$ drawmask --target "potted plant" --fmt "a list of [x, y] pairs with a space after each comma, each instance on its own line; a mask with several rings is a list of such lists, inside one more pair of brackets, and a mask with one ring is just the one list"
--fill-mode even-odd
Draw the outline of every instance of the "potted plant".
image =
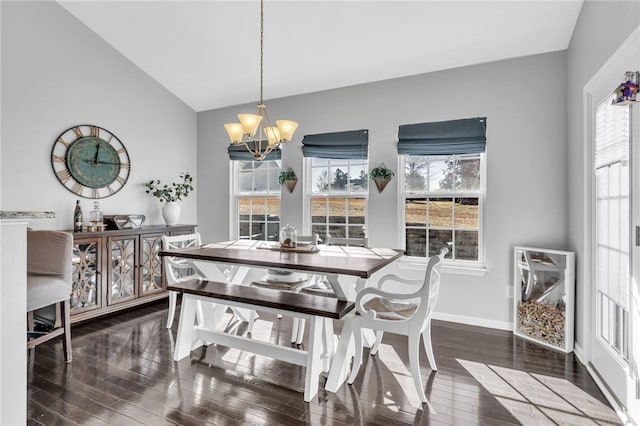
[[292, 193], [297, 183], [298, 179], [293, 169], [290, 166], [287, 170], [283, 170], [279, 173], [278, 180], [281, 185], [285, 184], [289, 190], [291, 194]]
[[165, 204], [162, 210], [163, 217], [167, 225], [175, 225], [178, 221], [180, 214], [181, 201], [188, 196], [193, 189], [192, 183], [193, 179], [189, 172], [184, 172], [180, 174], [181, 182], [173, 182], [170, 184], [162, 184], [160, 180], [152, 180], [144, 184], [147, 188], [145, 192], [151, 194]]
[[374, 180], [375, 184], [380, 194], [394, 175], [394, 172], [386, 167], [384, 163], [379, 166], [374, 168], [369, 171], [369, 177]]

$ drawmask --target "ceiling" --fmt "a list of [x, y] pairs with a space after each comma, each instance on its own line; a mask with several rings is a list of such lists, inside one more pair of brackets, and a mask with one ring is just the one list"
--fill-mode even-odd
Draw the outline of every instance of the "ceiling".
[[[582, 4], [582, 0], [554, 1], [531, 1], [515, 0], [493, 1], [359, 1], [266, 0], [264, 6], [264, 99], [271, 99], [522, 56], [562, 50], [568, 47]], [[199, 111], [258, 101], [259, 97], [259, 22], [260, 6], [258, 0], [210, 1], [87, 1], [58, 1], [61, 5], [149, 75], [195, 110]]]

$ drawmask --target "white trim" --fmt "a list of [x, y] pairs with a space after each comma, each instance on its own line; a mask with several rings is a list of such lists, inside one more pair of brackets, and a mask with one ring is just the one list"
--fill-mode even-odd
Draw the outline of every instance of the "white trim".
[[633, 423], [626, 414], [624, 409], [619, 404], [615, 397], [611, 393], [601, 378], [596, 371], [592, 367], [590, 363], [583, 364], [587, 370], [594, 381], [622, 422], [625, 425], [633, 425]]
[[[585, 340], [580, 350], [580, 355], [590, 374], [607, 399], [624, 422], [630, 422], [617, 402], [612, 396], [606, 385], [607, 377], [602, 377], [597, 374], [591, 364], [594, 354], [592, 340], [597, 324], [595, 301], [593, 297], [595, 283], [593, 279], [595, 258], [592, 248], [595, 234], [595, 218], [592, 209], [594, 202], [593, 194], [595, 182], [593, 176], [593, 144], [594, 136], [592, 126], [594, 118], [594, 103], [607, 96], [605, 84], [620, 81], [624, 71], [638, 68], [637, 44], [640, 37], [640, 25], [627, 38], [585, 85], [582, 92], [583, 110], [582, 114], [583, 122], [583, 143], [585, 147], [583, 154], [583, 166], [584, 192], [583, 209], [584, 213], [583, 236], [583, 259], [581, 271], [583, 280], [584, 298], [582, 302], [582, 334]], [[632, 348], [629, 355], [629, 366], [634, 366], [638, 361], [634, 356]], [[631, 230], [636, 223], [632, 210], [629, 225]], [[634, 202], [635, 193], [631, 192], [630, 209]], [[630, 335], [630, 347], [633, 348], [633, 335]], [[632, 126], [632, 140], [636, 140], [635, 132]], [[630, 324], [630, 329], [634, 330], [639, 324]], [[634, 176], [638, 172], [631, 170]], [[628, 320], [633, 321], [633, 314]], [[633, 257], [629, 261], [633, 265]], [[616, 88], [613, 84], [611, 90]], [[628, 377], [627, 381], [632, 379]]]
[[451, 314], [434, 312], [432, 316], [433, 319], [438, 320], [469, 325], [508, 331], [513, 331], [513, 324], [509, 322], [490, 320], [482, 318]]
[[[444, 274], [460, 275], [481, 277], [486, 275], [489, 270], [483, 264], [465, 266], [451, 262], [451, 264], [442, 263], [441, 272]], [[418, 258], [412, 258], [402, 257], [396, 263], [399, 270], [409, 270], [426, 272], [427, 261], [425, 257], [424, 261]]]

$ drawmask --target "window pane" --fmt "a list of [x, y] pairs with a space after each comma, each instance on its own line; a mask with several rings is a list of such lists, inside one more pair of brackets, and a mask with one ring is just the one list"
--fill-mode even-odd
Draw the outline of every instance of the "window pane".
[[429, 201], [429, 226], [437, 228], [453, 228], [453, 199], [449, 198], [431, 198]]
[[238, 190], [242, 193], [251, 192], [253, 187], [252, 180], [253, 173], [251, 169], [247, 170], [243, 170], [239, 172], [238, 180], [239, 186]]
[[328, 230], [329, 228], [329, 235], [332, 237], [341, 238], [345, 238], [347, 237], [346, 232], [346, 228], [345, 226], [333, 225], [329, 225]]
[[426, 184], [428, 176], [428, 164], [424, 157], [406, 156], [405, 167], [405, 179], [406, 191], [413, 192], [426, 190]]
[[365, 224], [365, 216], [366, 200], [359, 198], [348, 199], [349, 211], [348, 210], [349, 219], [349, 223], [354, 224]]
[[253, 188], [254, 192], [266, 192], [269, 188], [269, 169], [266, 167], [260, 167], [255, 170], [253, 175], [254, 179], [254, 186]]
[[455, 204], [454, 208], [455, 214], [455, 225], [456, 229], [479, 229], [479, 217], [478, 198], [455, 198]]
[[327, 200], [323, 198], [317, 198], [311, 200], [312, 223], [325, 223], [327, 215]]
[[319, 158], [312, 157], [311, 159], [312, 163], [312, 167], [321, 166], [328, 166], [329, 164], [329, 159]]
[[239, 220], [249, 220], [251, 208], [251, 200], [247, 198], [239, 198], [238, 201]]
[[251, 230], [250, 239], [255, 240], [259, 240], [264, 239], [263, 236], [263, 232], [264, 222], [260, 222], [254, 221], [251, 226]]
[[280, 198], [266, 198], [265, 201], [267, 205], [267, 215], [270, 217], [266, 220], [273, 221], [278, 221], [280, 213]]
[[311, 189], [313, 193], [324, 193], [328, 192], [331, 181], [328, 170], [328, 168], [312, 168], [312, 182]]
[[[346, 223], [346, 198], [328, 198], [329, 212], [329, 217], [328, 219], [329, 223]], [[335, 237], [336, 235], [331, 234]]]
[[426, 257], [426, 239], [427, 233], [426, 229], [414, 229], [408, 228], [406, 231], [406, 250], [405, 254], [408, 256], [415, 256]]
[[367, 191], [368, 186], [368, 182], [367, 169], [362, 163], [358, 165], [353, 165], [349, 167], [349, 174], [351, 181], [350, 191], [355, 192], [363, 192]]
[[313, 225], [312, 226], [312, 235], [318, 234], [323, 241], [323, 242], [326, 241], [326, 236], [327, 232], [326, 225], [322, 224], [323, 225], [315, 224]]
[[406, 226], [426, 226], [427, 222], [427, 201], [425, 197], [421, 199], [407, 199], [405, 202], [405, 216]]
[[478, 260], [478, 231], [456, 231], [455, 246], [455, 260], [468, 260], [473, 261]]
[[265, 199], [251, 199], [251, 219], [255, 221], [258, 220], [264, 220], [266, 212], [265, 205]]
[[365, 230], [364, 226], [359, 225], [361, 226], [349, 226], [348, 229], [348, 234], [349, 232], [348, 238], [364, 238], [365, 236]]
[[434, 192], [453, 189], [452, 184], [447, 177], [448, 163], [451, 163], [446, 158], [436, 157], [432, 157], [429, 163], [429, 170], [428, 174], [429, 178], [427, 191]]
[[247, 237], [250, 235], [249, 232], [250, 226], [248, 222], [239, 222], [239, 236], [240, 238]]
[[475, 191], [480, 189], [480, 162], [479, 158], [474, 158], [470, 159], [466, 158], [458, 159], [456, 169], [459, 182], [458, 189], [468, 191]]
[[[453, 239], [451, 230], [437, 230], [429, 229], [429, 257], [439, 254], [441, 248], [446, 246], [447, 247], [452, 247]], [[444, 257], [448, 259], [452, 256], [451, 251]]]
[[341, 166], [337, 167], [331, 167], [331, 189], [335, 191], [347, 191], [348, 189], [349, 178], [348, 167]]

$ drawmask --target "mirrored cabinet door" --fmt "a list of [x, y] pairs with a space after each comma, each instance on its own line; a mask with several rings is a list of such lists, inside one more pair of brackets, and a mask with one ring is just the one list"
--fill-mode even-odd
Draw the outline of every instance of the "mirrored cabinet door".
[[108, 302], [110, 304], [118, 303], [133, 299], [137, 296], [135, 281], [135, 277], [137, 269], [137, 265], [136, 246], [137, 236], [118, 237], [109, 237], [107, 246], [109, 250], [108, 257], [108, 275], [110, 279], [109, 287]]
[[140, 243], [141, 247], [140, 253], [141, 257], [140, 272], [141, 294], [145, 295], [163, 291], [164, 287], [162, 273], [162, 259], [157, 255], [162, 247], [161, 238], [163, 234], [152, 234], [150, 235], [142, 235]]
[[101, 283], [101, 251], [100, 238], [92, 239], [80, 239], [74, 241], [72, 263], [72, 271], [73, 283], [70, 303], [71, 309], [71, 313], [77, 313], [99, 308], [101, 305], [101, 300], [99, 296]]

